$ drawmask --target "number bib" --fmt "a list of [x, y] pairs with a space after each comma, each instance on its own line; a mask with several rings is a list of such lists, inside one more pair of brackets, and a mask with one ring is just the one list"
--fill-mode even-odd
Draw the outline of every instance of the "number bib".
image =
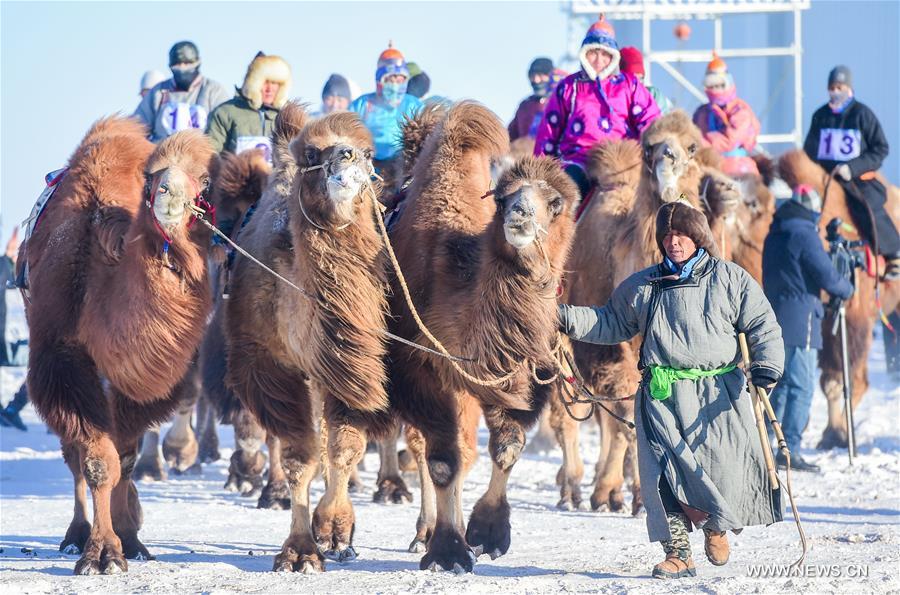
[[818, 151], [817, 160], [823, 160], [846, 162], [859, 156], [861, 151], [861, 132], [857, 129], [845, 129], [825, 128], [820, 131], [820, 140]]
[[188, 129], [196, 129], [205, 130], [207, 122], [207, 111], [203, 106], [181, 102], [168, 101], [161, 108], [159, 117], [164, 128], [169, 135], [175, 132]]
[[270, 163], [272, 162], [272, 146], [270, 138], [263, 136], [239, 136], [236, 141], [235, 153], [239, 154], [245, 151], [255, 149], [262, 149], [266, 160]]

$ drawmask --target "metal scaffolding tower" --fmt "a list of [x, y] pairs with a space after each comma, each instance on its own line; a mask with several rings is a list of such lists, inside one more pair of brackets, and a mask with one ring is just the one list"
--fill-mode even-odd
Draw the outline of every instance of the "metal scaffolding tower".
[[[799, 147], [802, 143], [802, 27], [801, 12], [810, 8], [810, 0], [568, 0], [563, 3], [563, 10], [568, 13], [567, 38], [567, 60], [578, 62], [578, 49], [588, 24], [603, 12], [609, 20], [638, 20], [642, 22], [641, 48], [647, 65], [646, 82], [651, 83], [651, 64], [657, 64], [679, 84], [702, 102], [708, 101], [705, 94], [673, 67], [672, 62], [708, 62], [714, 50], [721, 58], [742, 57], [766, 58], [788, 56], [792, 57], [794, 78], [793, 99], [793, 126], [790, 131], [761, 134], [758, 138], [758, 143], [791, 143]], [[727, 15], [793, 13], [793, 40], [790, 46], [734, 49], [724, 48], [722, 44], [722, 18]], [[712, 48], [697, 50], [653, 51], [651, 24], [653, 19], [677, 21], [714, 20], [714, 43]]]

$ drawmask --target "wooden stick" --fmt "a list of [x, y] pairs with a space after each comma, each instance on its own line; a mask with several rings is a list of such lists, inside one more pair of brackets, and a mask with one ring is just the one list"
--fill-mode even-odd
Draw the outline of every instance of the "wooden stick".
[[[769, 441], [762, 410], [761, 399], [759, 393], [762, 389], [754, 385], [750, 379], [750, 385], [752, 389], [750, 393], [753, 408], [767, 472], [773, 490], [779, 489], [779, 482]], [[750, 362], [749, 351], [744, 333], [739, 333], [739, 340], [745, 371], [749, 373], [749, 368]]]

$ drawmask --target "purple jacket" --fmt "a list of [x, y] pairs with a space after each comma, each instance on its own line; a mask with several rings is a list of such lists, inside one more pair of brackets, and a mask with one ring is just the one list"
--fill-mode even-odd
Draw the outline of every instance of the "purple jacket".
[[529, 136], [534, 137], [538, 125], [539, 125], [543, 111], [548, 99], [547, 97], [539, 97], [532, 95], [521, 102], [513, 119], [508, 126], [510, 141]]
[[626, 138], [638, 139], [642, 131], [661, 114], [652, 96], [645, 86], [630, 73], [620, 73], [612, 75], [598, 83], [587, 78], [583, 72], [577, 72], [561, 81], [547, 103], [542, 120], [537, 130], [535, 149], [535, 155], [546, 155], [558, 157], [565, 164], [585, 165], [588, 150], [599, 142]]

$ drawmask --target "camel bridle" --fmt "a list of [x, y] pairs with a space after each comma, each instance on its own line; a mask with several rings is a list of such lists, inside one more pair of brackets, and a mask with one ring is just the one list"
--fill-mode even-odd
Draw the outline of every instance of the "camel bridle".
[[[208, 215], [215, 226], [216, 221], [216, 211], [214, 206], [208, 201], [207, 196], [209, 189], [208, 178], [201, 183], [193, 177], [185, 174], [190, 182], [194, 193], [193, 199], [183, 201], [191, 215], [187, 227], [191, 230], [197, 221]], [[154, 209], [157, 192], [159, 188], [162, 174], [166, 170], [162, 170], [145, 175], [145, 203], [148, 208], [155, 227], [164, 240], [163, 246], [162, 257], [166, 267], [175, 272], [176, 268], [169, 259], [169, 250], [172, 240], [170, 235], [160, 223], [155, 214]]]
[[[369, 180], [373, 177], [376, 177], [374, 166], [370, 157], [358, 149], [354, 148], [341, 150], [341, 156], [344, 160], [354, 163], [361, 160], [365, 165], [365, 168], [369, 175]], [[352, 221], [343, 224], [333, 228], [327, 228], [313, 221], [305, 209], [302, 198], [298, 195], [298, 202], [302, 215], [310, 225], [322, 231], [340, 231], [350, 226]], [[299, 172], [302, 176], [309, 172], [317, 170], [324, 170], [329, 177], [334, 174], [332, 167], [338, 160], [324, 160], [321, 163], [300, 168]], [[361, 200], [361, 196], [365, 190], [371, 187], [371, 182], [367, 180], [354, 200]]]

